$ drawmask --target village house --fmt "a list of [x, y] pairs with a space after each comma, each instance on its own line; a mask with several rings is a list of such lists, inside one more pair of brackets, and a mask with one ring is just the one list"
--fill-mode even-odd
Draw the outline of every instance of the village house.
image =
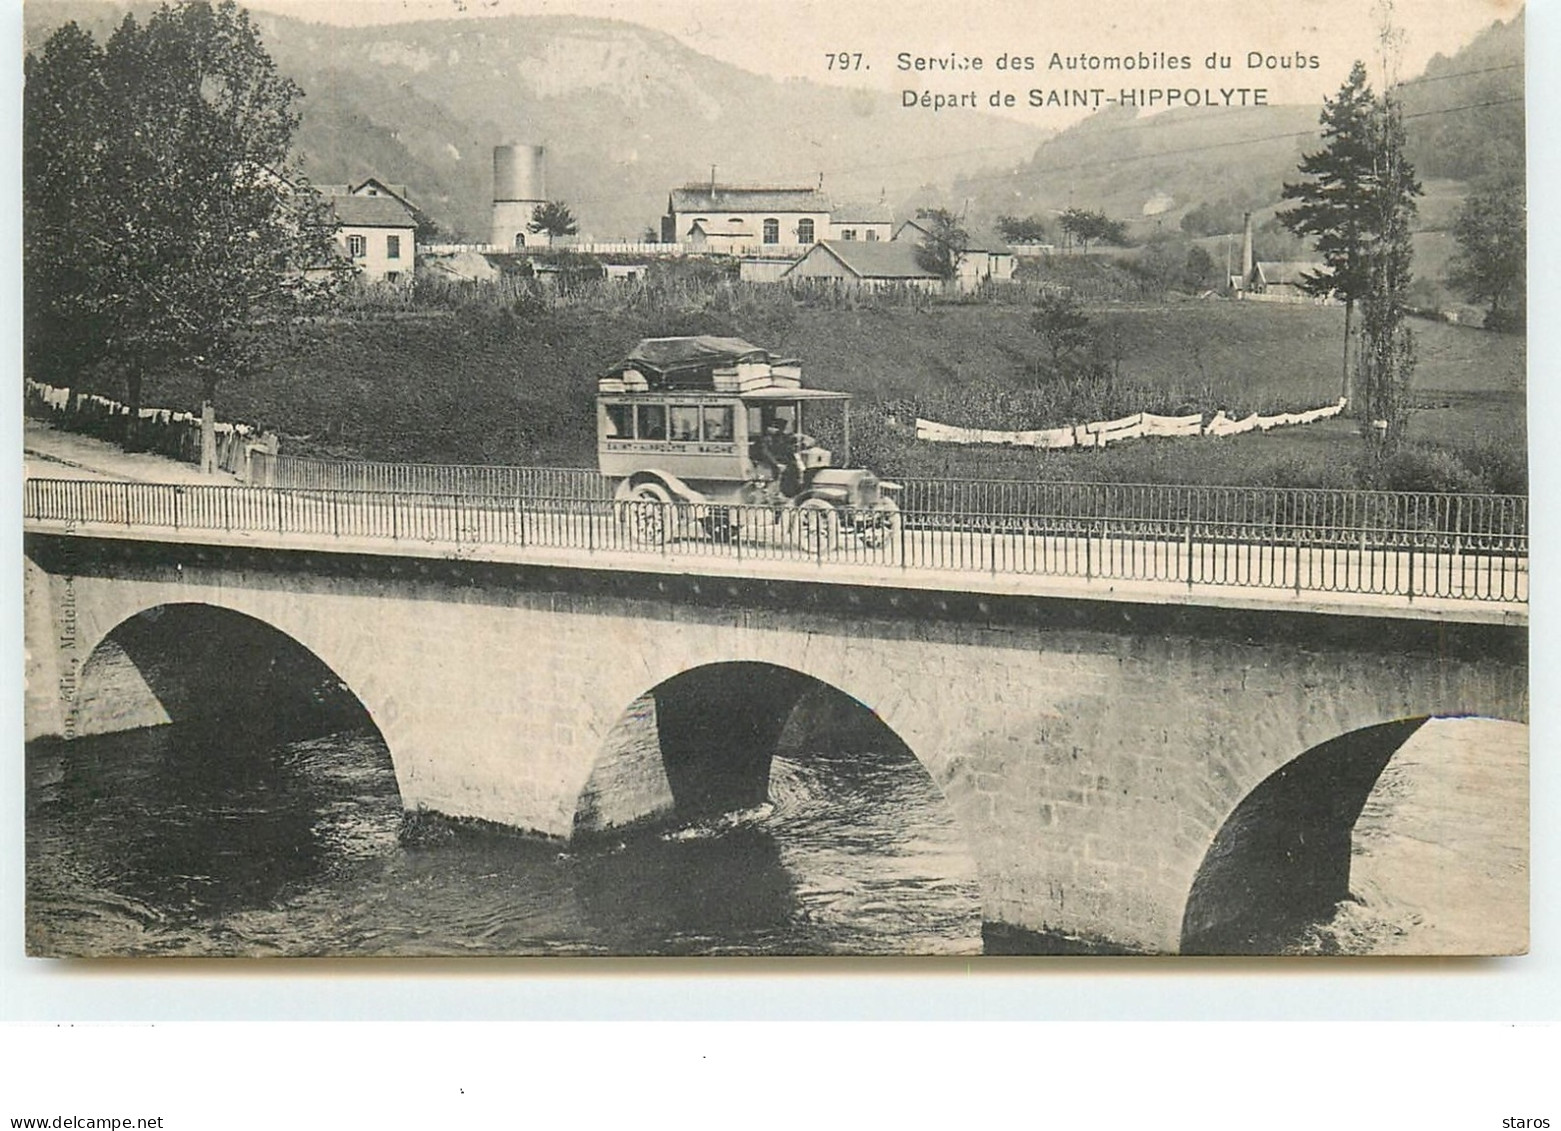
[[780, 276], [781, 281], [830, 281], [844, 288], [875, 290], [901, 286], [932, 292], [942, 289], [943, 282], [937, 275], [917, 262], [916, 246], [913, 242], [855, 239], [820, 241]]
[[686, 185], [670, 192], [667, 212], [661, 219], [661, 238], [663, 243], [682, 243], [732, 254], [744, 254], [782, 246], [805, 247], [830, 235], [831, 203], [817, 188], [788, 186], [746, 186], [712, 183]]
[[854, 203], [840, 206], [832, 211], [829, 238], [842, 241], [888, 241], [892, 238], [894, 226], [892, 212], [884, 204], [865, 204]]
[[[983, 232], [968, 233], [968, 242], [957, 266], [956, 277], [959, 290], [971, 292], [987, 281], [1005, 282], [1012, 280], [1015, 271], [1016, 257], [1011, 247], [999, 238]], [[897, 243], [919, 244], [931, 236], [931, 226], [927, 220], [914, 219], [903, 222], [895, 232], [893, 239]]]
[[412, 281], [416, 263], [416, 211], [408, 198], [405, 186], [392, 186], [371, 178], [357, 185], [319, 185], [320, 192], [336, 217], [338, 244], [367, 281], [406, 285]]
[[1248, 293], [1306, 301], [1318, 301], [1304, 286], [1306, 276], [1325, 275], [1329, 272], [1325, 263], [1311, 261], [1257, 261], [1245, 280], [1245, 289]]

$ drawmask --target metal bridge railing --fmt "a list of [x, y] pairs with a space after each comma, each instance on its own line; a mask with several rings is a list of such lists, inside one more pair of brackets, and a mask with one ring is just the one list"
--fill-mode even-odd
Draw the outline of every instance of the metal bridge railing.
[[259, 486], [408, 493], [498, 496], [606, 501], [612, 497], [613, 483], [592, 469], [478, 465], [406, 464], [328, 460], [258, 453], [252, 458], [251, 482]]
[[1524, 603], [1528, 600], [1527, 500], [1520, 497], [1070, 484], [982, 485], [906, 485], [906, 506], [897, 514], [847, 508], [692, 505], [553, 494], [544, 475], [522, 489], [490, 494], [307, 487], [211, 486], [31, 479], [24, 486], [24, 518], [73, 530], [103, 526], [174, 532], [215, 531], [423, 543], [435, 552], [474, 554], [484, 547], [540, 547], [738, 560], [847, 563], [885, 568], [1061, 577]]

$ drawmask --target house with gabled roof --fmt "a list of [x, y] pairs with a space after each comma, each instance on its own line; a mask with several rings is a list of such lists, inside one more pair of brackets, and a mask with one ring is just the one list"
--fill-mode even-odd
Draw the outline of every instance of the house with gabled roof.
[[410, 284], [416, 265], [416, 208], [411, 202], [405, 186], [389, 185], [373, 177], [358, 184], [315, 186], [336, 217], [338, 243], [365, 280], [398, 284]]
[[777, 185], [737, 185], [712, 182], [686, 185], [670, 192], [667, 210], [661, 221], [662, 243], [695, 242], [695, 227], [708, 247], [738, 254], [785, 246], [808, 246], [830, 234], [831, 203], [818, 188]]
[[[1017, 258], [1010, 244], [995, 235], [978, 229], [967, 231], [968, 242], [957, 266], [958, 284], [961, 290], [973, 290], [986, 281], [1006, 282], [1013, 279]], [[919, 218], [905, 221], [895, 231], [893, 241], [899, 243], [918, 244], [932, 236], [932, 226], [928, 221]]]
[[1307, 276], [1326, 276], [1330, 273], [1327, 264], [1319, 261], [1257, 261], [1246, 279], [1246, 289], [1252, 293], [1291, 298], [1310, 300], [1316, 298], [1306, 288]]
[[842, 286], [866, 289], [882, 289], [895, 286], [906, 286], [930, 292], [942, 289], [943, 279], [917, 262], [916, 247], [913, 243], [896, 241], [830, 240], [818, 242], [780, 277], [782, 281], [832, 281]]

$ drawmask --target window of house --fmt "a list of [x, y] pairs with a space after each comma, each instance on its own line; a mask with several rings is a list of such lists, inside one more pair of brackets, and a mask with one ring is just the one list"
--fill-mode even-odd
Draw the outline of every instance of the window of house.
[[730, 442], [733, 438], [733, 408], [729, 405], [718, 406], [714, 405], [705, 405], [703, 411], [704, 440], [712, 442]]
[[401, 237], [398, 235], [387, 235], [386, 250], [387, 259], [400, 259]]
[[526, 246], [526, 237], [524, 231], [515, 233], [513, 247], [520, 248]]
[[768, 218], [763, 221], [763, 232], [762, 239], [764, 244], [779, 244], [779, 220], [774, 218]]
[[814, 240], [814, 221], [811, 219], [804, 219], [798, 222], [797, 232], [798, 242], [801, 244], [811, 244]]
[[857, 237], [857, 233], [856, 229], [844, 229], [841, 234], [841, 239], [848, 241], [854, 241]]
[[698, 405], [675, 405], [670, 408], [670, 439], [679, 442], [695, 442], [699, 441], [700, 414]]
[[643, 404], [637, 406], [637, 437], [642, 440], [662, 441], [667, 438], [666, 406], [661, 405]]
[[878, 232], [873, 229], [866, 230], [866, 240], [870, 242], [876, 242], [879, 238]]
[[347, 248], [349, 256], [355, 259], [364, 258], [366, 254], [366, 238], [361, 235], [352, 234], [347, 237]]

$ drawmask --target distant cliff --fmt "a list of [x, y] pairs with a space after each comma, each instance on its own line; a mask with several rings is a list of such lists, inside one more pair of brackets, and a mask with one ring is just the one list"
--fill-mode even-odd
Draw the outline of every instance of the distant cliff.
[[[297, 142], [310, 177], [321, 184], [373, 176], [408, 186], [419, 204], [447, 230], [481, 240], [488, 233], [493, 146], [512, 140], [548, 146], [548, 194], [568, 201], [586, 234], [635, 238], [661, 216], [671, 187], [708, 177], [713, 165], [723, 181], [819, 183], [838, 201], [886, 202], [895, 207], [924, 184], [947, 185], [956, 175], [1027, 158], [1051, 131], [987, 115], [910, 115], [898, 109], [891, 91], [873, 94], [758, 76], [704, 55], [666, 35], [634, 24], [576, 17], [508, 17], [340, 29], [252, 11], [273, 59], [307, 92]], [[123, 9], [97, 0], [29, 0], [25, 13], [27, 46], [34, 49], [61, 23], [73, 18], [102, 39], [122, 17]]]

